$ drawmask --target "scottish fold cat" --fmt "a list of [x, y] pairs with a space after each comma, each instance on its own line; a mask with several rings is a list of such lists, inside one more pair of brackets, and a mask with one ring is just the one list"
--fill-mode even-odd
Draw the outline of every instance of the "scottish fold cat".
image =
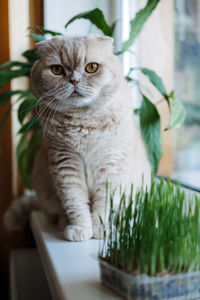
[[[66, 239], [72, 241], [82, 241], [92, 238], [101, 238], [99, 215], [103, 217], [105, 209], [105, 184], [107, 179], [112, 188], [121, 187], [128, 190], [133, 182], [135, 191], [141, 184], [144, 175], [144, 184], [149, 185], [151, 172], [146, 150], [139, 131], [134, 119], [131, 94], [123, 75], [122, 68], [119, 58], [113, 54], [113, 38], [93, 35], [74, 37], [55, 37], [50, 40], [40, 42], [36, 45], [40, 58], [34, 65], [32, 69], [32, 80], [34, 89], [40, 100], [40, 106], [39, 110], [41, 127], [43, 132], [43, 141], [35, 162], [33, 173], [33, 185], [37, 195], [37, 205], [53, 219], [56, 218], [62, 228]], [[16, 218], [16, 209], [13, 204], [5, 217], [7, 225], [22, 221], [24, 216], [19, 217], [19, 210], [20, 201], [14, 204], [18, 210], [18, 218]]]

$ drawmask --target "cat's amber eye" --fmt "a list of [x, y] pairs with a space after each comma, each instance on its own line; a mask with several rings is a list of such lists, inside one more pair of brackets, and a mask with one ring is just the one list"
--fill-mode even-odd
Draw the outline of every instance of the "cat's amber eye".
[[90, 63], [85, 66], [85, 71], [88, 73], [92, 73], [96, 72], [98, 68], [98, 64], [96, 63]]
[[52, 73], [55, 75], [60, 75], [64, 74], [64, 70], [62, 66], [60, 65], [52, 65], [51, 68]]

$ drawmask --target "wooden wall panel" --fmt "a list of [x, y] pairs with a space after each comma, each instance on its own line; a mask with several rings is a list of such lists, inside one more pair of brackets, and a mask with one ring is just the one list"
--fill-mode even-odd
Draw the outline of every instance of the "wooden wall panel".
[[[0, 139], [0, 217], [1, 221], [0, 226], [0, 277], [3, 289], [3, 299], [6, 295], [7, 271], [7, 261], [8, 263], [7, 249], [10, 237], [7, 233], [2, 224], [2, 216], [8, 204], [11, 200], [12, 196], [12, 155], [11, 150], [12, 145], [11, 140], [11, 119], [9, 118], [5, 127], [4, 133]], [[0, 57], [0, 64], [8, 60], [9, 60], [9, 38], [8, 15], [8, 0], [0, 0], [0, 34], [1, 38]], [[5, 104], [7, 105], [0, 106], [0, 121], [2, 118], [9, 107], [10, 103]], [[9, 88], [9, 84], [4, 88], [0, 88], [0, 92], [2, 92]]]
[[[29, 14], [30, 20], [30, 26], [34, 26], [36, 25], [43, 26], [43, 0], [29, 0], [30, 6], [30, 16]], [[32, 38], [30, 41], [30, 44], [31, 48], [34, 47], [35, 42]], [[32, 28], [31, 32], [38, 33], [39, 33], [38, 30], [33, 30]]]
[[[11, 118], [9, 118], [7, 122], [2, 136], [0, 139], [0, 271], [1, 293], [1, 299], [7, 299], [8, 283], [8, 266], [9, 256], [11, 249], [16, 248], [20, 248], [29, 246], [33, 244], [31, 237], [31, 232], [26, 228], [25, 230], [18, 232], [10, 232], [4, 228], [2, 221], [3, 214], [9, 205], [12, 200], [12, 149]], [[0, 0], [0, 34], [1, 38], [0, 57], [0, 64], [4, 62], [9, 60], [9, 0]], [[43, 1], [34, 0], [30, 0], [30, 25], [43, 25]], [[10, 100], [6, 105], [0, 107], [0, 121], [8, 109], [10, 104]], [[6, 87], [0, 88], [0, 93], [11, 88], [8, 84]]]

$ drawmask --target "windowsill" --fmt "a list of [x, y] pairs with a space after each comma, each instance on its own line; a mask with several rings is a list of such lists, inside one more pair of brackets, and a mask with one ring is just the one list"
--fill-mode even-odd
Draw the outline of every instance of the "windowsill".
[[49, 223], [45, 216], [40, 212], [33, 212], [31, 218], [31, 225], [32, 229], [43, 266], [51, 292], [53, 299], [58, 300], [79, 300], [77, 299], [86, 300], [98, 300], [107, 299], [109, 300], [120, 299], [107, 289], [100, 284], [100, 272], [97, 258], [99, 246], [99, 240], [91, 240], [84, 242], [69, 242], [63, 239], [63, 237], [56, 227]]
[[179, 180], [182, 183], [187, 185], [191, 185], [191, 187], [198, 189], [200, 189], [200, 171], [198, 170], [182, 170], [180, 171], [174, 171], [172, 174], [172, 178]]

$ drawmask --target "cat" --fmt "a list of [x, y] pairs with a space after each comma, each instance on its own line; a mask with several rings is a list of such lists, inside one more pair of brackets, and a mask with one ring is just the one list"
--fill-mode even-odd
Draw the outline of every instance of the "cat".
[[[105, 210], [105, 184], [107, 179], [112, 188], [120, 187], [129, 189], [132, 182], [135, 190], [142, 185], [142, 176], [145, 185], [150, 185], [151, 170], [146, 151], [138, 128], [135, 122], [133, 114], [131, 93], [123, 76], [122, 66], [119, 59], [113, 52], [113, 38], [96, 35], [88, 35], [88, 36], [66, 37], [57, 36], [49, 40], [42, 41], [36, 44], [40, 58], [33, 66], [31, 76], [34, 89], [40, 100], [40, 121], [43, 133], [43, 141], [34, 164], [33, 175], [33, 185], [36, 192], [40, 209], [47, 213], [51, 219], [57, 218], [66, 239], [72, 241], [82, 241], [92, 238], [102, 238], [99, 215], [103, 218]], [[13, 222], [14, 208], [12, 214], [7, 213], [7, 225]]]

